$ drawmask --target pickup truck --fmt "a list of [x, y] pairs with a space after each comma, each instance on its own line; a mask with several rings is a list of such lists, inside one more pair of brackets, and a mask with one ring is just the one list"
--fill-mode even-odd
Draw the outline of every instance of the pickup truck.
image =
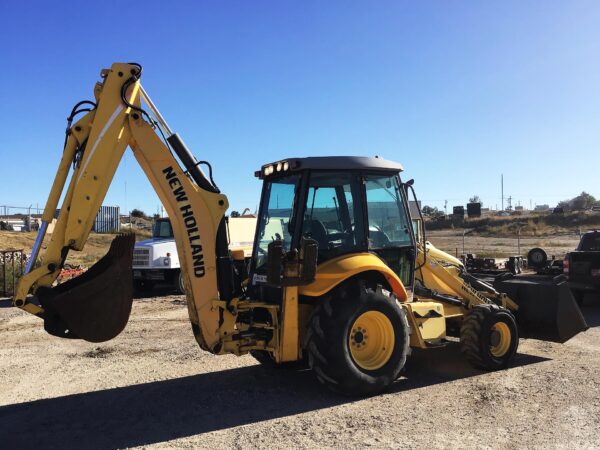
[[567, 276], [570, 287], [576, 300], [581, 304], [586, 293], [593, 293], [600, 294], [600, 231], [595, 230], [583, 234], [576, 250], [566, 254], [563, 263], [563, 272]]

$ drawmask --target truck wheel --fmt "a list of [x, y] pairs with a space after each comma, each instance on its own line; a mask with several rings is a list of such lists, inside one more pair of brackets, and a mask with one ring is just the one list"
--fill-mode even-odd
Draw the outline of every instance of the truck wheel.
[[306, 336], [305, 343], [309, 365], [320, 382], [334, 391], [345, 395], [360, 396], [375, 394], [391, 386], [404, 366], [409, 352], [409, 326], [405, 310], [399, 305], [393, 295], [386, 296], [379, 286], [375, 291], [359, 283], [351, 283], [336, 289], [332, 296], [322, 300], [313, 313]]
[[461, 352], [473, 366], [486, 370], [496, 370], [506, 368], [515, 355], [518, 345], [518, 331], [514, 316], [509, 310], [493, 305], [484, 304], [476, 306], [467, 313], [462, 322], [460, 333]]
[[182, 294], [182, 295], [186, 294], [184, 281], [182, 272], [180, 270], [175, 278], [175, 286], [177, 293]]

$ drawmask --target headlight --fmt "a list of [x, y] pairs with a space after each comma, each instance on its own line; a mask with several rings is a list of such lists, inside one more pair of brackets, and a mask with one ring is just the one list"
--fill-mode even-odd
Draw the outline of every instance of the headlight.
[[286, 160], [283, 164], [283, 170], [286, 171], [289, 169], [289, 164]]

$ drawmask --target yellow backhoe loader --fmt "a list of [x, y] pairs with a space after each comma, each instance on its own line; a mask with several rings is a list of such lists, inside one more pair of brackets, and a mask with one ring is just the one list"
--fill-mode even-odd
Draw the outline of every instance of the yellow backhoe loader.
[[[459, 261], [435, 249], [412, 224], [407, 202], [413, 183], [401, 181], [402, 165], [376, 157], [316, 157], [283, 159], [263, 166], [254, 174], [264, 182], [253, 252], [249, 265], [240, 251], [229, 252], [225, 214], [229, 199], [217, 189], [209, 162], [196, 160], [178, 135], [173, 133], [141, 84], [142, 66], [134, 63], [117, 63], [104, 70], [94, 89], [95, 102], [79, 102], [69, 116], [64, 152], [44, 211], [42, 224], [23, 277], [17, 286], [14, 305], [43, 319], [46, 331], [55, 336], [99, 342], [115, 338], [127, 324], [132, 304], [132, 234], [116, 237], [107, 255], [80, 277], [52, 287], [70, 250], [81, 251], [126, 147], [130, 147], [171, 218], [186, 290], [189, 319], [199, 347], [215, 354], [251, 354], [261, 362], [276, 364], [305, 360], [320, 381], [335, 391], [351, 395], [370, 395], [389, 387], [401, 372], [411, 347], [426, 348], [444, 345], [448, 336], [459, 336], [468, 359], [479, 367], [493, 370], [508, 366], [518, 346], [518, 329], [513, 312], [521, 308], [508, 297], [467, 277]], [[51, 221], [72, 171], [52, 236], [42, 257], [38, 258], [47, 224]], [[571, 332], [560, 336], [563, 341], [586, 327], [579, 311], [573, 303]], [[530, 312], [534, 315], [546, 306], [542, 305]], [[209, 167], [207, 177], [200, 165]]]

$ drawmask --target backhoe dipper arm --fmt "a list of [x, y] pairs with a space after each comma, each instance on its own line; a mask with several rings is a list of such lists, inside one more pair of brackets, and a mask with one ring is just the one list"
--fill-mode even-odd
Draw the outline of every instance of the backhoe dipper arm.
[[[92, 227], [94, 219], [105, 196], [125, 149], [129, 145], [168, 213], [171, 220], [187, 292], [188, 311], [196, 337], [202, 348], [216, 352], [220, 350], [219, 327], [222, 311], [213, 306], [216, 300], [231, 300], [232, 292], [224, 215], [228, 205], [227, 197], [219, 192], [215, 185], [205, 177], [194, 158], [177, 135], [171, 133], [164, 120], [140, 84], [141, 68], [138, 64], [116, 63], [101, 72], [102, 82], [97, 83], [94, 90], [97, 106], [71, 127], [60, 164], [42, 217], [43, 221], [26, 273], [19, 282], [14, 299], [14, 305], [48, 320], [43, 301], [41, 307], [28, 300], [28, 294], [48, 291], [60, 273], [69, 250], [82, 250]], [[74, 168], [52, 235], [39, 267], [33, 268], [44, 237], [47, 224], [51, 222], [66, 183], [71, 163]], [[168, 141], [187, 170], [185, 172], [172, 154], [169, 147], [154, 131], [160, 126], [169, 134]], [[64, 302], [55, 310], [68, 312], [61, 319], [68, 323], [70, 304], [82, 308], [85, 298], [78, 298], [75, 303]], [[141, 98], [149, 105], [158, 121], [153, 120], [141, 107]], [[86, 319], [97, 322], [99, 316]]]

